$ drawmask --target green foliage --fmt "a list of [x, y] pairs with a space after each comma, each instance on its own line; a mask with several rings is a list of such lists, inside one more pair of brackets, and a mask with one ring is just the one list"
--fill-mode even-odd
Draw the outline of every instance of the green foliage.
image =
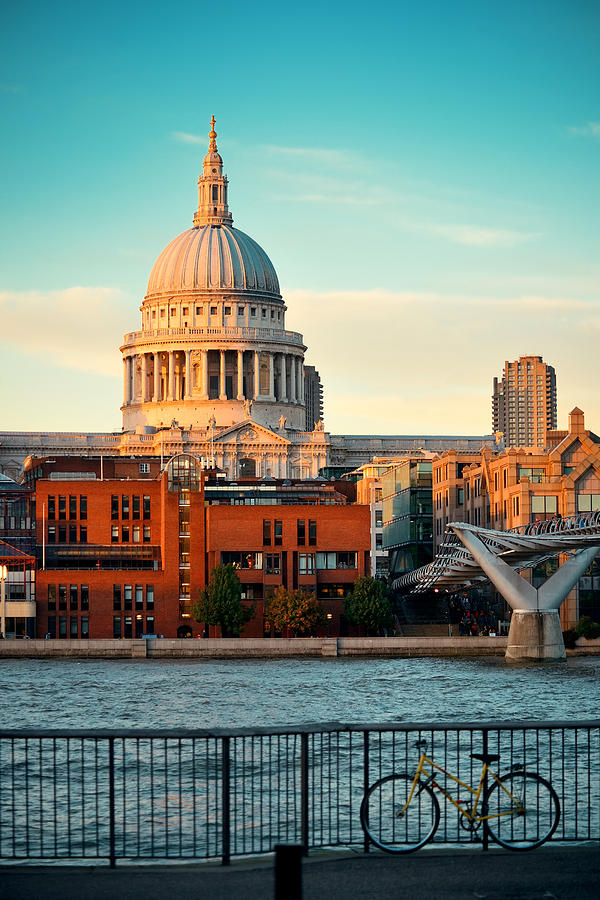
[[238, 636], [244, 624], [251, 619], [255, 611], [254, 605], [248, 607], [243, 605], [241, 599], [242, 588], [235, 569], [231, 564], [216, 566], [211, 573], [209, 583], [206, 588], [200, 591], [200, 596], [192, 608], [192, 615], [197, 622], [202, 622], [206, 625], [220, 625], [223, 636]]
[[582, 616], [576, 624], [575, 629], [578, 634], [588, 639], [594, 639], [600, 637], [600, 624], [594, 621], [588, 616]]
[[313, 634], [319, 628], [323, 627], [326, 622], [325, 612], [313, 593], [301, 589], [293, 590], [278, 586], [272, 596], [265, 601], [265, 623], [271, 624], [278, 630], [289, 629], [294, 636]]
[[372, 577], [360, 577], [355, 581], [352, 593], [345, 598], [344, 605], [346, 617], [354, 624], [364, 626], [368, 634], [378, 634], [384, 628], [391, 627], [393, 620], [392, 611], [387, 586], [381, 581]]

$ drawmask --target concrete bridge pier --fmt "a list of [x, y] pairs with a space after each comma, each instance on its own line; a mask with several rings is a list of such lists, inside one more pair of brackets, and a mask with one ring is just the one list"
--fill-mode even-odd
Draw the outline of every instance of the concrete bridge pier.
[[506, 652], [506, 660], [532, 659], [536, 660], [565, 659], [566, 655], [558, 609], [563, 601], [599, 552], [598, 545], [575, 551], [563, 565], [537, 589], [514, 570], [499, 556], [494, 555], [468, 526], [450, 525], [451, 528], [479, 566], [513, 610]]

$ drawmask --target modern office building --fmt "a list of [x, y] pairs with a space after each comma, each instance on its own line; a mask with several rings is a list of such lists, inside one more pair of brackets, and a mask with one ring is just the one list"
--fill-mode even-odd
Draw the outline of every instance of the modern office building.
[[318, 423], [324, 421], [323, 388], [320, 378], [319, 373], [314, 366], [305, 365], [304, 369], [305, 375], [305, 405], [306, 409], [305, 413], [306, 419], [305, 430], [308, 432], [312, 431]]
[[543, 362], [542, 356], [524, 356], [513, 362], [506, 361], [501, 379], [494, 378], [492, 403], [493, 409], [493, 430], [495, 434], [502, 434], [506, 447], [545, 447], [549, 430], [556, 429], [557, 419], [556, 375], [553, 367]]
[[[570, 414], [568, 430], [547, 430], [545, 447], [523, 449], [511, 447], [497, 454], [490, 447], [483, 447], [478, 454], [462, 454], [455, 451], [447, 451], [433, 461], [434, 540], [436, 549], [444, 538], [446, 526], [453, 521], [465, 522], [491, 529], [504, 530], [541, 520], [569, 516], [600, 509], [600, 436], [585, 428], [584, 413], [576, 407]], [[563, 626], [568, 628], [583, 614], [600, 620], [600, 563], [597, 559], [562, 605], [560, 613]], [[533, 578], [545, 578], [541, 569], [533, 572]]]

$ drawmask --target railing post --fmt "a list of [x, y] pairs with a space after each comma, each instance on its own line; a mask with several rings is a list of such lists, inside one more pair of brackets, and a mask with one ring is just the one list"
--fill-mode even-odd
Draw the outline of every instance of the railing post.
[[109, 766], [109, 860], [111, 868], [115, 868], [116, 864], [115, 833], [115, 795], [114, 772], [114, 737], [108, 738]]
[[[365, 795], [369, 787], [369, 732], [365, 731], [363, 734], [363, 796]], [[363, 842], [363, 849], [365, 853], [368, 853], [370, 848], [370, 842], [365, 832]], [[366, 813], [367, 825], [368, 823], [368, 806], [367, 806]]]
[[223, 737], [222, 740], [222, 865], [226, 866], [230, 864], [231, 847], [230, 846], [230, 812], [231, 808], [230, 799], [230, 737]]
[[304, 855], [307, 856], [309, 847], [309, 796], [308, 753], [308, 733], [302, 733], [301, 736], [301, 841], [303, 848]]
[[[482, 813], [486, 817], [488, 814], [488, 808], [486, 800], [488, 787], [488, 783], [487, 764], [484, 777]], [[482, 847], [483, 851], [487, 851], [489, 847], [489, 833], [487, 819], [484, 819], [483, 824]], [[488, 753], [488, 728], [482, 728], [482, 735], [483, 753], [487, 755]]]

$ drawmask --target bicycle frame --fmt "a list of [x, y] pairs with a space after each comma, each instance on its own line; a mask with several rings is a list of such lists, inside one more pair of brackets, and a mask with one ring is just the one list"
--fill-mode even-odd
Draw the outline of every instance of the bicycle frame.
[[[487, 820], [522, 814], [524, 810], [522, 803], [514, 797], [501, 780], [489, 767], [487, 763], [483, 763], [479, 782], [476, 788], [470, 786], [422, 753], [413, 781], [407, 802], [398, 815], [402, 816], [410, 804], [421, 779], [423, 779], [423, 784], [428, 785], [438, 790], [458, 811], [469, 823], [480, 823]], [[483, 814], [477, 815], [477, 809], [488, 774], [493, 778], [509, 799], [512, 805], [510, 809], [489, 815], [484, 809]], [[463, 807], [450, 793], [437, 783], [435, 774], [436, 770], [469, 792], [473, 797], [472, 808]], [[426, 766], [430, 767], [429, 771]]]

